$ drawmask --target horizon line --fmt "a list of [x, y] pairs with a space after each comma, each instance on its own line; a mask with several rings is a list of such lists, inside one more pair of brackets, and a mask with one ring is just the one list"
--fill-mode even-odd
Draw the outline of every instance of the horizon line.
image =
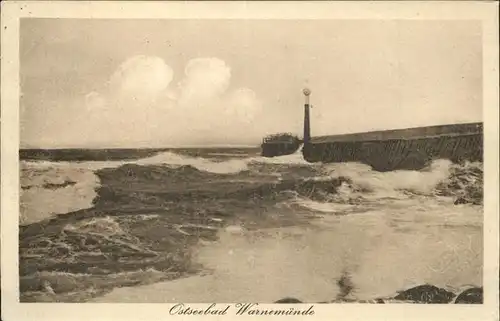
[[174, 149], [197, 148], [255, 148], [259, 148], [260, 144], [251, 145], [245, 144], [233, 144], [235, 145], [228, 144], [222, 145], [216, 144], [214, 145], [193, 145], [165, 146], [147, 147], [143, 146], [131, 147], [102, 147], [80, 146], [66, 146], [62, 147], [58, 146], [52, 147], [35, 147], [27, 146], [19, 147], [19, 150], [27, 150], [31, 149], [44, 150], [52, 150], [75, 149], [97, 149], [101, 150], [112, 149], [118, 150], [119, 149]]

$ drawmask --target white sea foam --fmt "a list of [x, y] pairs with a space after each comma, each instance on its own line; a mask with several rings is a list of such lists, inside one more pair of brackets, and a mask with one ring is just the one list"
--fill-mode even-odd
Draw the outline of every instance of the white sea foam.
[[[368, 199], [377, 200], [383, 198], [405, 198], [405, 191], [424, 194], [431, 194], [436, 185], [446, 180], [450, 173], [451, 162], [447, 160], [435, 160], [428, 169], [420, 171], [403, 170], [383, 173], [374, 171], [369, 166], [358, 163], [312, 164], [304, 161], [300, 147], [294, 154], [270, 158], [262, 157], [253, 157], [233, 159], [222, 161], [214, 161], [200, 157], [193, 157], [182, 155], [172, 152], [162, 152], [157, 155], [139, 160], [125, 161], [96, 161], [74, 162], [21, 161], [21, 184], [24, 188], [21, 192], [21, 224], [29, 224], [55, 215], [92, 207], [92, 200], [97, 196], [95, 191], [99, 186], [100, 182], [94, 171], [106, 168], [115, 168], [126, 164], [179, 166], [190, 165], [202, 171], [223, 174], [237, 173], [248, 170], [250, 164], [299, 165], [313, 166], [323, 171], [323, 175], [314, 179], [321, 180], [342, 176], [350, 178], [353, 183], [341, 187], [336, 195], [332, 195], [332, 202], [345, 203], [353, 199], [361, 197]], [[63, 184], [66, 180], [75, 184], [52, 189], [43, 186], [47, 184]], [[307, 206], [318, 210], [319, 204]], [[320, 205], [325, 208], [331, 205]]]
[[237, 173], [243, 171], [248, 170], [248, 165], [257, 163], [268, 164], [296, 164], [311, 165], [304, 160], [302, 153], [302, 145], [296, 152], [292, 154], [270, 158], [266, 157], [254, 157], [240, 158], [216, 162], [200, 157], [193, 157], [182, 155], [172, 152], [167, 151], [151, 157], [132, 162], [133, 163], [141, 165], [155, 165], [159, 164], [176, 165], [191, 165], [199, 170], [213, 173], [222, 174]]
[[256, 157], [250, 158], [246, 160], [248, 164], [255, 163], [272, 164], [305, 165], [312, 165], [303, 158], [302, 150], [303, 146], [303, 143], [294, 154], [280, 156], [274, 157]]
[[56, 168], [87, 169], [93, 171], [106, 168], [115, 168], [126, 164], [149, 165], [155, 165], [192, 166], [202, 171], [223, 174], [237, 173], [248, 169], [248, 165], [252, 163], [283, 164], [309, 164], [303, 159], [301, 147], [293, 154], [270, 158], [264, 157], [252, 157], [231, 159], [224, 161], [214, 161], [201, 157], [193, 157], [169, 151], [162, 152], [153, 156], [137, 160], [109, 161], [54, 162], [50, 161], [21, 161], [27, 167], [41, 169]]
[[[202, 171], [218, 173], [237, 173], [256, 163], [313, 166], [324, 173], [315, 180], [328, 180], [341, 176], [348, 177], [351, 181], [343, 183], [328, 202], [318, 202], [296, 195], [292, 203], [323, 214], [323, 218], [311, 224], [314, 228], [295, 227], [265, 230], [269, 235], [246, 230], [236, 224], [221, 230], [218, 241], [200, 249], [195, 259], [213, 271], [213, 275], [197, 276], [148, 286], [116, 289], [108, 295], [95, 300], [106, 302], [154, 302], [195, 301], [200, 302], [246, 300], [253, 298], [271, 301], [287, 296], [295, 296], [304, 300], [332, 300], [338, 293], [336, 279], [345, 271], [350, 271], [355, 288], [354, 294], [357, 298], [364, 299], [387, 295], [416, 284], [430, 283], [440, 286], [462, 287], [465, 283], [482, 284], [482, 207], [467, 205], [453, 205], [451, 199], [434, 197], [433, 191], [439, 183], [447, 181], [454, 166], [447, 160], [436, 160], [429, 168], [419, 171], [397, 171], [382, 173], [374, 171], [368, 166], [359, 163], [311, 164], [304, 161], [300, 150], [295, 154], [273, 158], [253, 157], [218, 162], [207, 159], [185, 156], [167, 152], [137, 161], [93, 162], [22, 162], [21, 185], [26, 188], [21, 193], [21, 224], [28, 224], [53, 215], [91, 206], [99, 181], [94, 171], [103, 168], [111, 168], [126, 164], [179, 166], [190, 165]], [[76, 232], [97, 232], [106, 236], [124, 233], [111, 217], [87, 219], [66, 227]], [[47, 184], [62, 185], [69, 180], [76, 184], [54, 189], [46, 188]], [[408, 270], [408, 262], [412, 263], [412, 269]], [[361, 204], [355, 203], [358, 198], [362, 200]], [[356, 214], [342, 216], [331, 214]]]
[[[53, 216], [54, 215], [74, 211], [91, 207], [93, 199], [97, 196], [95, 190], [100, 184], [98, 177], [90, 169], [67, 166], [61, 166], [53, 167], [52, 164], [44, 164], [38, 167], [32, 167], [30, 164], [22, 163], [20, 181], [21, 181], [20, 200], [20, 224], [30, 224]], [[50, 185], [55, 186], [54, 188], [46, 187]]]
[[[323, 202], [315, 201], [305, 198], [297, 198], [290, 202], [299, 206], [307, 208], [313, 211], [324, 213], [337, 214], [344, 213], [349, 210], [356, 206], [356, 205], [336, 203], [332, 202]], [[359, 209], [359, 206], [356, 207]]]
[[370, 166], [358, 163], [345, 163], [325, 164], [324, 167], [325, 174], [331, 177], [337, 177], [342, 176], [350, 178], [356, 186], [365, 191], [371, 192], [374, 197], [401, 197], [401, 191], [410, 191], [415, 193], [430, 194], [437, 185], [449, 176], [451, 163], [449, 160], [436, 160], [428, 168], [419, 171], [411, 170], [399, 170], [388, 172], [379, 172], [372, 170]]
[[[240, 233], [234, 233], [235, 228], [220, 230], [218, 241], [198, 248], [194, 259], [210, 270], [210, 274], [191, 277], [150, 285], [127, 288], [118, 288], [92, 302], [221, 302], [234, 301], [271, 302], [286, 297], [294, 297], [307, 302], [316, 302], [332, 300], [339, 294], [338, 278], [347, 271], [354, 288], [350, 295], [356, 299], [369, 299], [392, 296], [398, 291], [417, 285], [428, 283], [441, 287], [461, 289], [467, 284], [482, 285], [482, 213], [480, 208], [470, 206], [458, 207], [437, 201], [405, 200], [391, 206], [382, 204], [372, 210], [345, 216], [325, 215], [322, 219], [310, 221], [314, 227], [285, 227]], [[331, 204], [333, 210], [337, 204]]]
[[[237, 173], [246, 170], [248, 159], [237, 159], [220, 162], [215, 162], [207, 159], [185, 156], [170, 152], [164, 152], [155, 156], [138, 160], [126, 161], [92, 161], [70, 162], [34, 161], [21, 161], [21, 185], [20, 206], [20, 224], [22, 225], [34, 223], [57, 215], [83, 209], [90, 208], [94, 199], [97, 195], [95, 191], [100, 185], [100, 181], [95, 171], [107, 168], [116, 168], [127, 164], [148, 165], [167, 165], [176, 166], [189, 165], [203, 171], [221, 174]], [[65, 182], [74, 182], [74, 184], [59, 188], [46, 188], [47, 184], [59, 185]]]
[[189, 165], [203, 171], [220, 174], [224, 174], [237, 173], [248, 169], [246, 159], [234, 159], [220, 162], [216, 162], [200, 157], [190, 157], [171, 152], [164, 152], [154, 156], [131, 162], [140, 165], [157, 165], [161, 164], [182, 166], [183, 165]]

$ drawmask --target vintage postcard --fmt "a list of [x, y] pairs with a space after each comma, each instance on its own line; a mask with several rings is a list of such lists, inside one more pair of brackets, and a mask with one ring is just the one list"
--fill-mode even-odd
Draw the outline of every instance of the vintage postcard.
[[2, 3], [1, 162], [1, 268], [2, 320], [230, 320], [241, 317], [341, 320], [498, 320], [499, 291], [498, 146], [498, 2], [96, 2], [10, 2]]

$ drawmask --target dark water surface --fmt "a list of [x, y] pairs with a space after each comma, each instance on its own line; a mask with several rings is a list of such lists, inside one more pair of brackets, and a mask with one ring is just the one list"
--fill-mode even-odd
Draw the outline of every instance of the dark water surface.
[[417, 284], [429, 283], [455, 290], [482, 283], [482, 163], [455, 165], [438, 160], [425, 170], [378, 173], [361, 164], [307, 164], [299, 154], [267, 159], [259, 157], [256, 149], [191, 149], [184, 150], [127, 152], [122, 159], [100, 155], [91, 161], [85, 158], [96, 154], [92, 152], [21, 161], [20, 289], [22, 301], [77, 302], [92, 300], [111, 302], [234, 302], [238, 300], [257, 302], [272, 302], [283, 297], [295, 296], [304, 301], [316, 302], [334, 299], [342, 290], [337, 281], [344, 275], [348, 275], [353, 288], [349, 295], [358, 300], [388, 295]]

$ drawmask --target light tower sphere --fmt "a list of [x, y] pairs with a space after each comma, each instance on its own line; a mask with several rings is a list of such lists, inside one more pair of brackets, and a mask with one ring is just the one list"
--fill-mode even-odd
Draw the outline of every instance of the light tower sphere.
[[309, 96], [311, 94], [311, 90], [307, 88], [305, 88], [304, 87], [303, 92], [305, 96]]

